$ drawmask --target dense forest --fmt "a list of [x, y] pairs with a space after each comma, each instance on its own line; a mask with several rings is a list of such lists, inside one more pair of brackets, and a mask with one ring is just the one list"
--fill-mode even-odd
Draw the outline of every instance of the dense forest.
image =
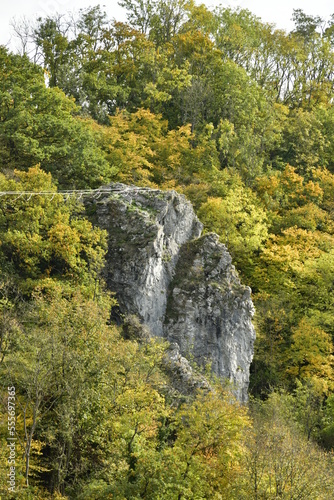
[[[13, 29], [21, 48], [16, 55], [0, 45], [0, 192], [15, 191], [19, 196], [0, 196], [0, 315], [1, 445], [0, 494], [3, 498], [42, 499], [242, 499], [331, 499], [334, 494], [334, 302], [334, 15], [329, 23], [295, 9], [293, 32], [280, 31], [243, 9], [218, 8], [213, 11], [190, 0], [121, 0], [127, 14], [127, 23], [108, 19], [102, 7], [94, 6], [75, 15], [65, 14], [14, 23]], [[113, 182], [177, 190], [192, 202], [206, 232], [214, 231], [227, 246], [243, 282], [252, 287], [257, 338], [251, 376], [249, 405], [239, 405], [221, 380], [211, 379], [212, 390], [183, 396], [173, 389], [163, 364], [167, 343], [144, 338], [108, 321], [115, 296], [107, 291], [101, 275], [107, 246], [106, 232], [91, 224], [79, 199], [65, 199], [57, 190], [95, 188]], [[16, 415], [16, 493], [9, 493], [8, 416]], [[21, 191], [52, 191], [54, 196], [19, 197]], [[7, 396], [15, 397], [15, 408]]]

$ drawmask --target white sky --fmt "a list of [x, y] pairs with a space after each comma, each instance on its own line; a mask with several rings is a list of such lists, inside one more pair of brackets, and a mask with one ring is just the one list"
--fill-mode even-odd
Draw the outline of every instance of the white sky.
[[[23, 16], [31, 18], [65, 12], [69, 10], [76, 10], [99, 4], [104, 5], [105, 9], [110, 17], [114, 17], [120, 20], [125, 20], [124, 12], [118, 5], [117, 0], [105, 0], [100, 2], [97, 0], [0, 0], [0, 44], [7, 44], [10, 39], [10, 22], [14, 17], [19, 19]], [[290, 30], [294, 27], [291, 18], [293, 9], [300, 8], [307, 14], [314, 15], [319, 15], [327, 20], [334, 11], [334, 4], [333, 0], [320, 0], [316, 1], [312, 0], [238, 0], [196, 0], [200, 3], [204, 3], [210, 7], [219, 5], [235, 7], [239, 6], [248, 9], [266, 22], [274, 23], [278, 28], [283, 29]], [[13, 42], [10, 46], [13, 48]]]

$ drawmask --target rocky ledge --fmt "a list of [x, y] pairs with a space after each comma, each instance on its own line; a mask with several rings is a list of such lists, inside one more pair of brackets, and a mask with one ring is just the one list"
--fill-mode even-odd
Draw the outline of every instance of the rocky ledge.
[[249, 379], [249, 368], [252, 360], [255, 333], [251, 320], [254, 313], [250, 289], [241, 284], [226, 247], [219, 242], [217, 234], [207, 234], [201, 237], [202, 225], [197, 218], [189, 201], [176, 192], [114, 184], [104, 188], [101, 199], [87, 201], [87, 209], [96, 224], [108, 231], [109, 237], [105, 276], [109, 288], [116, 293], [119, 309], [112, 311], [113, 319], [121, 323], [123, 317], [134, 314], [149, 328], [151, 335], [165, 337], [173, 344], [178, 344], [181, 355], [189, 359], [194, 359], [199, 366], [210, 364], [215, 375], [229, 379], [233, 385], [235, 394], [240, 401], [246, 401]]

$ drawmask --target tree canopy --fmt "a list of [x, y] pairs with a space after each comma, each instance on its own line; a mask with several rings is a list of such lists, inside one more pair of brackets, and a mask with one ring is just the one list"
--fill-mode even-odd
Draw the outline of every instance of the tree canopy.
[[[328, 499], [333, 489], [333, 445], [334, 239], [334, 14], [328, 22], [296, 8], [293, 14], [294, 28], [289, 34], [266, 23], [246, 9], [221, 7], [210, 9], [191, 0], [123, 0], [119, 3], [126, 9], [126, 23], [109, 19], [101, 6], [14, 23], [14, 31], [22, 45], [18, 55], [0, 46], [0, 373], [1, 387], [16, 386], [18, 445], [17, 480], [21, 498], [134, 499]], [[143, 338], [136, 322], [131, 336], [110, 321], [110, 309], [116, 298], [107, 290], [101, 273], [107, 246], [106, 233], [93, 225], [79, 200], [65, 201], [58, 190], [97, 187], [113, 182], [178, 190], [189, 198], [207, 231], [215, 231], [230, 252], [243, 281], [253, 289], [257, 337], [250, 386], [251, 403], [241, 407], [219, 381], [210, 378], [211, 390], [185, 395], [175, 392], [164, 366], [165, 342]], [[0, 426], [0, 458], [5, 461], [6, 426]], [[5, 474], [0, 468], [0, 496], [8, 493]], [[37, 193], [29, 199], [19, 196], [24, 190]], [[5, 423], [7, 407], [1, 407], [1, 421]], [[7, 191], [17, 192], [17, 198], [3, 195]], [[49, 191], [53, 196], [38, 196], [39, 191]], [[4, 388], [0, 398], [7, 402]]]

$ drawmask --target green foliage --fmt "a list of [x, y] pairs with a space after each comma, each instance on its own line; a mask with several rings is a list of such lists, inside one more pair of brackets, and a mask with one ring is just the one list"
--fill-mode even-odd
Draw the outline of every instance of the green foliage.
[[15, 386], [18, 417], [16, 427], [23, 458], [18, 460], [18, 468], [32, 486], [40, 478], [54, 492], [69, 494], [71, 498], [89, 498], [93, 491], [97, 498], [107, 498], [109, 493], [119, 498], [133, 498], [143, 493], [148, 498], [191, 498], [196, 494], [200, 498], [205, 498], [231, 486], [239, 473], [238, 464], [244, 449], [243, 430], [249, 426], [246, 409], [231, 400], [231, 396], [218, 387], [211, 393], [201, 393], [179, 407], [166, 390], [167, 378], [163, 371], [164, 344], [150, 339], [139, 345], [134, 341], [123, 340], [115, 328], [106, 324], [110, 305], [88, 300], [78, 292], [64, 298], [61, 290], [55, 290], [51, 297], [36, 295], [17, 332], [13, 333], [11, 347], [6, 354], [5, 362], [0, 365], [1, 381], [9, 380]]
[[143, 108], [134, 113], [120, 112], [110, 118], [110, 126], [101, 128], [101, 146], [105, 152], [112, 176], [112, 180], [142, 185], [170, 187], [187, 185], [196, 178], [206, 180], [216, 171], [219, 164], [214, 142], [211, 138], [211, 127], [197, 139], [191, 132], [189, 126], [185, 126], [169, 131], [167, 122], [157, 115]]
[[237, 493], [236, 498], [300, 499], [317, 498], [325, 500], [329, 496], [333, 486], [332, 469], [333, 456], [325, 454], [313, 443], [307, 440], [291, 422], [293, 413], [292, 406], [295, 400], [285, 394], [273, 393], [265, 403], [256, 403], [253, 408], [254, 420], [254, 434], [250, 435], [248, 443], [249, 453], [246, 459], [246, 473]]
[[225, 197], [221, 198], [214, 197], [210, 197], [207, 202], [203, 204], [198, 212], [199, 216], [209, 231], [213, 231], [219, 234], [238, 264], [245, 258], [250, 259], [253, 253], [259, 251], [267, 237], [267, 232], [266, 215], [263, 209], [259, 205], [253, 193], [250, 189], [245, 188], [240, 179], [237, 177], [228, 191]]
[[[100, 6], [88, 8], [73, 17], [61, 14], [39, 19], [21, 34], [23, 54], [30, 53], [43, 68], [0, 47], [0, 191], [17, 191], [18, 199], [0, 196], [0, 377], [3, 388], [10, 382], [16, 384], [19, 412], [17, 423], [20, 451], [17, 474], [20, 498], [105, 498], [190, 499], [329, 498], [332, 493], [333, 457], [317, 447], [333, 448], [333, 356], [334, 204], [333, 19], [327, 23], [298, 9], [294, 11], [295, 29], [289, 34], [263, 22], [246, 9], [217, 8], [213, 11], [190, 0], [121, 0], [129, 23], [110, 21]], [[178, 190], [191, 200], [207, 231], [216, 231], [227, 245], [244, 280], [252, 287], [257, 312], [255, 320], [257, 335], [250, 390], [258, 399], [251, 406], [253, 419], [212, 381], [213, 390], [186, 398], [174, 392], [164, 370], [164, 343], [150, 341], [136, 318], [128, 318], [122, 333], [108, 322], [109, 308], [116, 300], [106, 294], [100, 274], [106, 249], [106, 235], [88, 222], [79, 203], [62, 199], [55, 184], [63, 188], [94, 188], [112, 181]], [[55, 196], [18, 197], [22, 191], [51, 191]], [[6, 479], [0, 468], [0, 489]], [[6, 434], [2, 427], [0, 439], [5, 444]]]
[[[88, 289], [93, 288], [93, 284], [102, 266], [106, 248], [106, 233], [97, 228], [93, 228], [91, 223], [86, 219], [82, 217], [83, 206], [75, 202], [65, 203], [63, 196], [58, 194], [50, 175], [45, 173], [37, 167], [33, 167], [26, 172], [15, 171], [15, 178], [7, 178], [0, 173], [1, 191], [14, 191], [18, 193], [18, 199], [11, 197], [2, 197], [0, 208], [0, 224], [1, 230], [0, 243], [0, 254], [1, 264], [4, 270], [14, 275], [20, 284], [21, 289], [26, 293], [39, 286], [49, 288], [53, 279], [75, 282]], [[28, 201], [25, 196], [19, 198], [21, 191], [36, 192]], [[53, 192], [54, 196], [37, 195], [41, 191]]]
[[11, 55], [2, 47], [0, 51], [0, 65], [1, 69], [0, 86], [1, 97], [0, 120], [0, 145], [2, 152], [0, 167], [3, 172], [14, 169], [26, 170], [33, 165], [39, 163], [44, 170], [50, 172], [62, 185], [83, 187], [100, 185], [107, 177], [107, 165], [104, 156], [96, 146], [94, 133], [88, 123], [78, 120], [75, 116], [77, 109], [72, 99], [67, 98], [59, 88], [46, 88], [42, 70], [29, 62], [27, 58]]

